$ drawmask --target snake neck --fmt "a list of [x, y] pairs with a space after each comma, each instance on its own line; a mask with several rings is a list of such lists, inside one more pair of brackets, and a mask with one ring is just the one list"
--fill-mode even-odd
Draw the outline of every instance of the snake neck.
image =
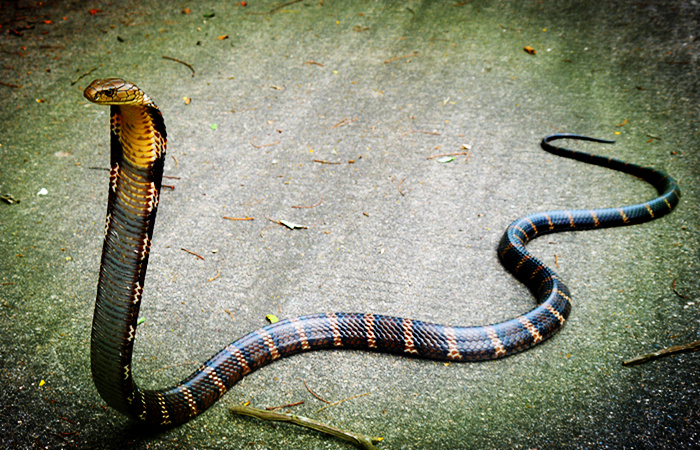
[[166, 134], [162, 116], [157, 107], [153, 106], [116, 106], [112, 107], [111, 124], [112, 133], [118, 137], [123, 161], [141, 170], [147, 170], [153, 168], [155, 162], [165, 156], [166, 144]]
[[92, 335], [91, 360], [93, 377], [98, 390], [107, 403], [123, 413], [133, 413], [132, 400], [137, 389], [132, 376], [131, 366], [134, 340], [160, 192], [166, 143], [165, 127], [159, 111], [155, 107], [113, 106], [111, 115], [112, 147], [112, 162], [104, 241]]

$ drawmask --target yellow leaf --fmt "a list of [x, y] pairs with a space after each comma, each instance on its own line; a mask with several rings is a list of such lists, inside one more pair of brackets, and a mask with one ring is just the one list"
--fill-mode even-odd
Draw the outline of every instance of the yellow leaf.
[[279, 321], [277, 317], [275, 315], [269, 314], [267, 316], [266, 314], [266, 319], [272, 324], [276, 323]]
[[43, 381], [42, 379], [39, 383], [39, 387], [42, 387], [45, 383], [44, 379]]

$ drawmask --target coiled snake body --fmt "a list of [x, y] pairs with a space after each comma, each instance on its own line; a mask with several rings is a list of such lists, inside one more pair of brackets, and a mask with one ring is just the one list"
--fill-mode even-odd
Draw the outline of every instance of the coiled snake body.
[[206, 410], [245, 375], [280, 358], [306, 351], [330, 348], [361, 349], [448, 361], [475, 361], [497, 359], [523, 351], [549, 338], [564, 325], [571, 308], [568, 288], [554, 272], [525, 249], [527, 242], [546, 233], [637, 224], [658, 218], [670, 212], [679, 201], [680, 191], [674, 179], [663, 172], [616, 160], [552, 146], [551, 141], [564, 138], [606, 143], [612, 142], [577, 135], [559, 134], [546, 137], [541, 146], [553, 154], [625, 172], [644, 179], [657, 189], [660, 196], [644, 203], [607, 209], [540, 212], [518, 219], [508, 227], [498, 247], [498, 254], [505, 268], [530, 289], [539, 304], [534, 309], [511, 320], [487, 326], [458, 327], [374, 314], [344, 313], [317, 314], [284, 320], [252, 332], [224, 348], [179, 384], [161, 390], [143, 390], [135, 384], [132, 374], [132, 352], [155, 218], [158, 206], [166, 147], [166, 131], [161, 113], [151, 99], [132, 83], [113, 78], [93, 81], [84, 92], [86, 98], [94, 103], [111, 105], [111, 167], [105, 235], [91, 338], [91, 365], [94, 381], [102, 398], [116, 410], [145, 422], [168, 426], [186, 422]]

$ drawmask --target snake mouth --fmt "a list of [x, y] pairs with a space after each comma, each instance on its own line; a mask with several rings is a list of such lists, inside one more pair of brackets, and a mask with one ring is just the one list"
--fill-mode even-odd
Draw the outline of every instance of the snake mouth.
[[92, 86], [88, 86], [83, 93], [85, 98], [92, 102], [97, 103], [99, 100], [99, 94], [97, 90], [93, 87]]

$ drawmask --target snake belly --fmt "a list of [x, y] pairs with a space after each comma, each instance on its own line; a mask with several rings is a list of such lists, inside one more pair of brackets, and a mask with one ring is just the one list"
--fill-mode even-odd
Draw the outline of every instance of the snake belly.
[[484, 326], [461, 327], [368, 313], [325, 313], [287, 319], [254, 331], [225, 347], [181, 382], [165, 389], [145, 390], [135, 384], [132, 372], [132, 352], [152, 236], [159, 200], [167, 138], [163, 117], [154, 102], [134, 84], [117, 78], [92, 81], [83, 94], [93, 103], [111, 105], [111, 166], [105, 234], [91, 338], [91, 369], [97, 390], [107, 404], [124, 414], [151, 424], [174, 426], [190, 420], [210, 407], [244, 376], [278, 359], [302, 352], [323, 349], [360, 349], [446, 361], [478, 361], [498, 359], [523, 351], [549, 338], [563, 326], [571, 310], [569, 289], [557, 275], [524, 247], [530, 240], [547, 233], [638, 224], [656, 219], [670, 212], [680, 200], [680, 190], [674, 179], [663, 172], [613, 159], [553, 146], [551, 142], [558, 139], [574, 139], [605, 143], [613, 142], [570, 134], [558, 134], [546, 137], [541, 144], [544, 150], [557, 155], [631, 174], [651, 183], [658, 192], [658, 197], [640, 204], [604, 209], [539, 212], [517, 219], [506, 230], [497, 251], [503, 266], [531, 291], [537, 301], [535, 308], [511, 320]]

